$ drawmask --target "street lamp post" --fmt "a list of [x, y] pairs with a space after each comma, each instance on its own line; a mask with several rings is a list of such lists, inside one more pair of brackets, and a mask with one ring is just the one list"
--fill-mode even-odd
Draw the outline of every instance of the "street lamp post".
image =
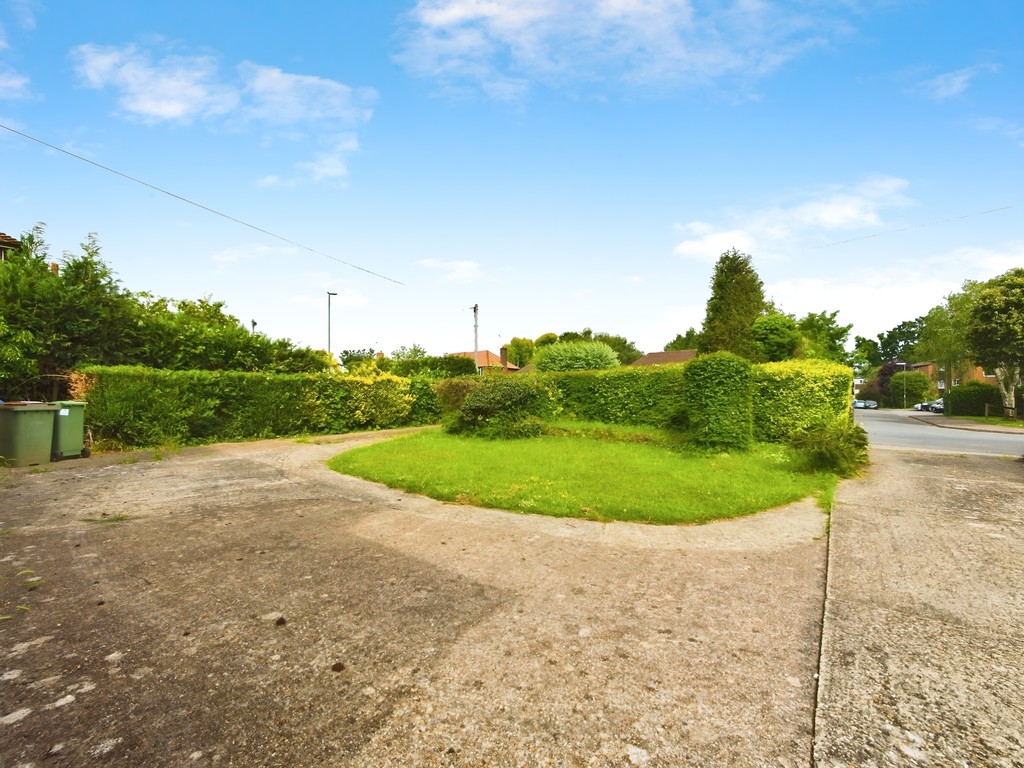
[[327, 351], [330, 356], [331, 354], [331, 297], [338, 294], [335, 292], [327, 291]]
[[905, 362], [899, 362], [898, 364], [902, 366], [904, 375], [903, 380], [903, 405], [905, 410], [907, 407], [907, 395], [906, 388], [907, 372], [907, 368], [908, 364]]

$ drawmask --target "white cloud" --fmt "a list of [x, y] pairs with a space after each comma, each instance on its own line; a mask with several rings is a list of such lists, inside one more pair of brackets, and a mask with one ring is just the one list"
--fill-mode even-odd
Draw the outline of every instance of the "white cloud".
[[217, 60], [209, 56], [167, 56], [154, 63], [149, 56], [132, 45], [121, 47], [86, 44], [71, 50], [76, 70], [87, 86], [96, 89], [112, 87], [119, 92], [119, 105], [127, 113], [150, 123], [173, 121], [188, 124], [194, 119], [226, 114], [237, 106], [240, 96], [235, 88], [218, 82]]
[[[71, 56], [78, 74], [88, 88], [114, 90], [124, 114], [150, 124], [165, 122], [189, 124], [197, 120], [223, 120], [236, 131], [256, 126], [264, 130], [263, 145], [269, 147], [276, 141], [317, 144], [323, 148], [310, 160], [293, 165], [303, 178], [317, 182], [335, 182], [348, 175], [347, 157], [359, 148], [355, 130], [370, 119], [377, 94], [373, 88], [356, 88], [327, 78], [289, 73], [277, 68], [246, 61], [238, 65], [233, 76], [223, 77], [217, 58], [211, 55], [156, 55], [133, 44], [119, 47], [87, 44], [73, 48]], [[255, 181], [257, 187], [292, 186], [299, 180], [270, 173]]]
[[857, 229], [882, 227], [886, 225], [885, 212], [901, 209], [914, 204], [905, 194], [908, 184], [906, 180], [890, 176], [875, 176], [853, 186], [835, 185], [791, 194], [787, 200], [750, 211], [732, 210], [725, 213], [726, 222], [717, 226], [698, 220], [685, 225], [681, 229], [690, 236], [676, 246], [673, 252], [684, 258], [714, 262], [720, 254], [731, 248], [748, 253], [758, 249], [760, 256], [772, 257], [782, 253], [792, 253], [794, 247], [805, 248], [825, 245]]
[[12, 71], [0, 71], [0, 98], [10, 99], [25, 98], [29, 97], [29, 78]]
[[479, 263], [470, 260], [448, 261], [443, 261], [435, 259], [424, 259], [416, 262], [418, 265], [442, 273], [441, 281], [448, 282], [468, 283], [480, 280], [484, 276]]
[[42, 5], [36, 0], [8, 0], [8, 5], [19, 25], [24, 29], [31, 30], [36, 28], [36, 14]]
[[289, 124], [326, 120], [339, 121], [346, 124], [357, 124], [368, 120], [372, 114], [371, 105], [376, 101], [376, 90], [369, 88], [354, 88], [339, 82], [315, 76], [290, 74], [275, 67], [262, 66], [251, 62], [244, 62], [237, 68], [244, 83], [244, 90], [247, 100], [245, 111], [250, 118], [268, 123]]
[[960, 95], [968, 89], [975, 78], [982, 73], [998, 71], [998, 67], [991, 64], [978, 64], [947, 73], [919, 82], [917, 87], [918, 91], [926, 97], [935, 101], [943, 101]]
[[438, 80], [445, 89], [478, 90], [496, 98], [519, 98], [532, 82], [596, 81], [660, 89], [682, 85], [716, 83], [729, 78], [744, 80], [763, 76], [841, 33], [842, 26], [836, 16], [812, 15], [813, 5], [798, 12], [777, 4], [748, 0], [724, 8], [700, 9], [690, 0], [520, 0], [514, 3], [491, 0], [419, 0], [405, 18], [402, 46], [397, 59], [417, 75]]
[[980, 118], [975, 121], [976, 127], [982, 131], [1001, 134], [1018, 144], [1018, 146], [1024, 147], [1024, 127], [1018, 124], [1002, 118]]
[[346, 157], [358, 148], [358, 142], [354, 134], [345, 134], [335, 138], [327, 148], [316, 155], [312, 161], [298, 164], [299, 169], [306, 172], [315, 181], [338, 181], [347, 176], [348, 172], [347, 166], [345, 161]]

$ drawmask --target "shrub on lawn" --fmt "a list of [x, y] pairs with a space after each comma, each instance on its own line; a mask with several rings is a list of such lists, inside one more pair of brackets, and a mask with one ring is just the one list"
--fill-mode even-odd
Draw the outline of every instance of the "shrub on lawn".
[[790, 436], [789, 443], [801, 453], [808, 469], [834, 472], [844, 477], [854, 476], [868, 461], [868, 437], [866, 431], [854, 422], [845, 414], [801, 428]]
[[793, 432], [812, 424], [827, 422], [841, 415], [848, 414], [850, 409], [853, 375], [849, 367], [828, 361], [808, 359], [766, 363], [753, 366], [753, 402], [754, 436], [757, 441], [785, 442]]
[[1001, 415], [1003, 402], [997, 385], [979, 381], [969, 381], [961, 385], [952, 388], [943, 396], [944, 411], [947, 415], [968, 416], [985, 416], [985, 404], [995, 406], [993, 413]]
[[551, 386], [535, 377], [519, 374], [488, 377], [483, 377], [478, 385], [469, 390], [460, 409], [445, 425], [447, 431], [454, 433], [466, 433], [491, 438], [513, 438], [534, 436], [543, 432], [543, 421], [554, 415], [557, 409], [557, 393]]
[[448, 379], [437, 382], [433, 388], [436, 394], [437, 400], [443, 416], [452, 415], [459, 411], [471, 391], [483, 384], [484, 379], [478, 375], [474, 375]]
[[683, 367], [683, 403], [688, 423], [697, 445], [709, 448], [747, 450], [753, 442], [752, 367], [748, 360], [730, 352], [719, 352], [694, 358]]
[[619, 366], [619, 358], [611, 347], [601, 342], [585, 341], [570, 341], [557, 343], [542, 347], [536, 351], [533, 361], [539, 371], [601, 370]]

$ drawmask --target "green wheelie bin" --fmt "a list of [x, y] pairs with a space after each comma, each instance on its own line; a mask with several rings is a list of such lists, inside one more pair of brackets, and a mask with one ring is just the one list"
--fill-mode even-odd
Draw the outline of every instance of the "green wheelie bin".
[[56, 401], [50, 404], [59, 407], [54, 416], [51, 457], [55, 462], [67, 458], [82, 457], [88, 457], [90, 453], [89, 448], [84, 445], [84, 418], [86, 403], [77, 401]]
[[54, 414], [60, 410], [58, 406], [40, 402], [25, 401], [3, 403], [0, 407], [0, 465], [20, 467], [50, 463], [55, 419]]

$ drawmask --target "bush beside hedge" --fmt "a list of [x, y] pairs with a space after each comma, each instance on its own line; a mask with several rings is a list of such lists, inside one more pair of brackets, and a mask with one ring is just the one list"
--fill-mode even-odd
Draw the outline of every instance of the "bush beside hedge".
[[542, 434], [544, 430], [543, 422], [553, 417], [558, 410], [558, 393], [551, 384], [534, 376], [521, 374], [512, 376], [504, 375], [481, 377], [476, 385], [468, 387], [460, 407], [445, 423], [446, 431], [457, 434], [465, 433], [483, 437], [508, 439], [530, 437]]
[[851, 407], [853, 376], [851, 368], [832, 362], [808, 359], [766, 363], [753, 366], [753, 405], [754, 439], [763, 442], [785, 442], [796, 432], [815, 425], [830, 424], [838, 417], [848, 415]]
[[289, 435], [339, 433], [362, 429], [379, 429], [436, 422], [441, 412], [431, 380], [402, 378], [387, 374], [371, 377], [346, 376], [328, 373], [279, 375], [223, 371], [172, 371], [123, 366], [103, 367], [84, 368], [72, 376], [72, 396], [87, 401], [86, 423], [96, 438], [127, 446], [148, 446], [264, 438]]
[[752, 365], [748, 360], [730, 352], [719, 352], [694, 358], [683, 367], [683, 401], [688, 424], [698, 445], [709, 448], [729, 450], [744, 450], [749, 448], [753, 441]]
[[599, 371], [578, 371], [545, 373], [540, 377], [551, 383], [560, 393], [562, 410], [566, 415], [580, 420], [619, 424], [666, 426], [680, 423], [682, 416], [682, 401], [681, 397], [684, 364], [656, 366], [623, 367]]

